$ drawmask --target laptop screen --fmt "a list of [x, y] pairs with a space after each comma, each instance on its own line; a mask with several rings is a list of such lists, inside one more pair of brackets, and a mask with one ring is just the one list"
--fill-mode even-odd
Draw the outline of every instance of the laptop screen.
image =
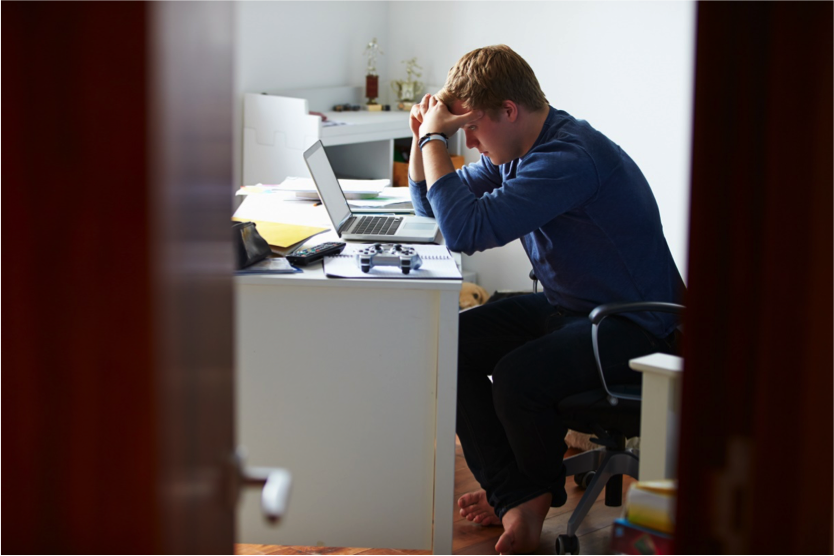
[[351, 216], [351, 211], [327, 156], [321, 141], [319, 140], [304, 153], [304, 158], [323, 203], [338, 234], [342, 224]]

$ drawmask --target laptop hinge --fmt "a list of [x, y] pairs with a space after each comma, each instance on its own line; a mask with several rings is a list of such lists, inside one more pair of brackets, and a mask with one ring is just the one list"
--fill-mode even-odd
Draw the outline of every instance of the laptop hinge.
[[342, 233], [346, 233], [354, 222], [356, 218], [355, 216], [350, 216], [347, 220], [343, 221], [342, 225], [339, 226], [338, 233], [341, 238]]

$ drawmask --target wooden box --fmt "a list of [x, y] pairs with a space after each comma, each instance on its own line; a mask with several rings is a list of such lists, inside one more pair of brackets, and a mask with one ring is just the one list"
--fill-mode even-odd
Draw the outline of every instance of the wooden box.
[[[400, 162], [393, 162], [393, 186], [398, 187], [404, 187], [408, 186], [408, 163]], [[455, 156], [451, 156], [453, 164], [456, 169], [460, 169], [464, 164], [464, 156]]]

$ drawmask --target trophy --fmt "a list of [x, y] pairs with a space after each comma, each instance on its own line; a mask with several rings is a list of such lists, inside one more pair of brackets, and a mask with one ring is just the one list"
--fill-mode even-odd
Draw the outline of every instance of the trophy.
[[365, 93], [367, 100], [367, 106], [368, 110], [377, 111], [383, 108], [376, 101], [379, 95], [379, 77], [376, 68], [376, 57], [384, 53], [380, 48], [375, 37], [365, 48], [364, 55], [368, 56], [368, 63], [366, 76]]
[[391, 82], [391, 86], [400, 101], [397, 107], [401, 110], [410, 110], [413, 105], [416, 98], [422, 92], [423, 82], [414, 80], [412, 76], [421, 77], [422, 74], [416, 71], [418, 69], [423, 69], [416, 63], [417, 57], [400, 62], [406, 64], [407, 80], [396, 80]]

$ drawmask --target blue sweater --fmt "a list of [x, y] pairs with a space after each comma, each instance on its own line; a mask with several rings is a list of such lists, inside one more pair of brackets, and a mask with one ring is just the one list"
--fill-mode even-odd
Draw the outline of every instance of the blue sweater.
[[[470, 254], [503, 245], [520, 238], [549, 303], [578, 311], [588, 311], [601, 304], [611, 302], [653, 301], [681, 302], [684, 286], [663, 234], [658, 207], [647, 181], [635, 163], [621, 148], [584, 121], [551, 107], [541, 133], [529, 152], [520, 158], [499, 166], [493, 165], [487, 157], [443, 177], [427, 191], [426, 182], [410, 182], [411, 195], [417, 214], [436, 217], [449, 249]], [[676, 317], [668, 314], [624, 314], [658, 337], [669, 336], [676, 324]]]

